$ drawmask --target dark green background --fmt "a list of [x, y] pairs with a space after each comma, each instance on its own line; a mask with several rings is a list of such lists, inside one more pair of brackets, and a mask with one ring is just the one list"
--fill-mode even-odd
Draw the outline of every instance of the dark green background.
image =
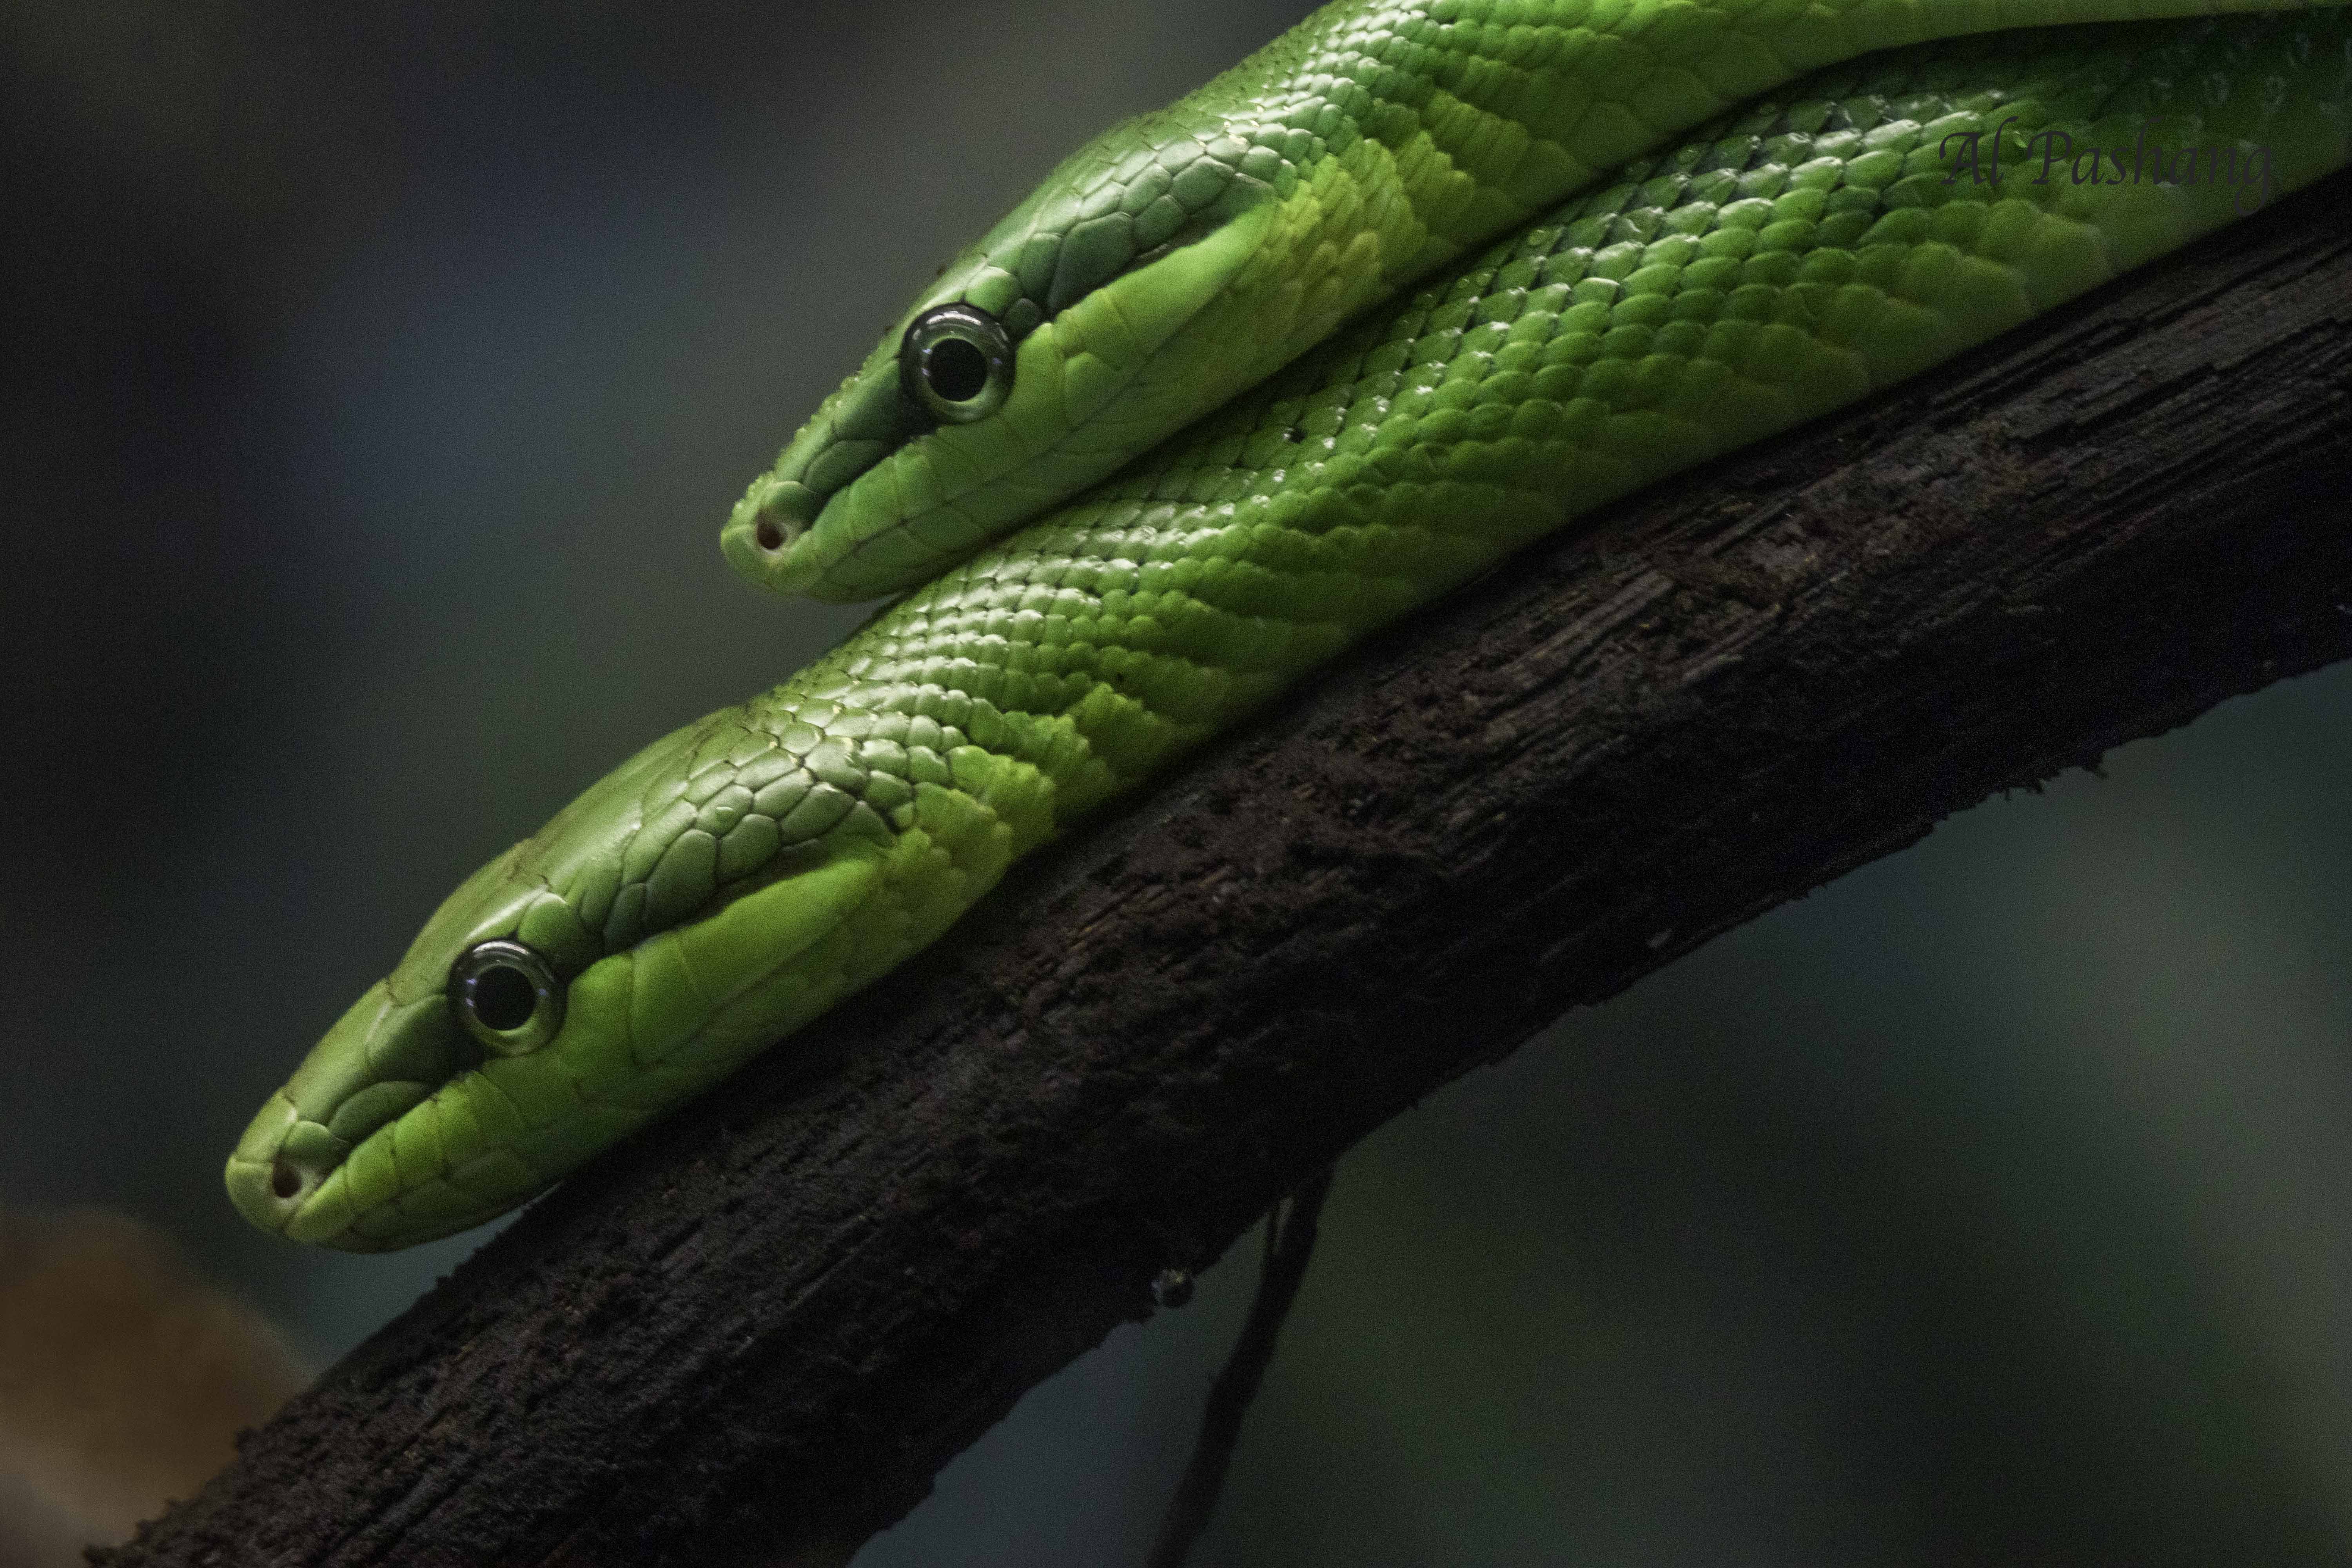
[[[763, 598], [720, 563], [715, 530], [735, 495], [934, 268], [1093, 130], [1185, 90], [1296, 18], [1297, 4], [729, 5], [12, 0], [0, 7], [5, 551], [2, 552], [0, 1201], [117, 1206], [156, 1221], [323, 1361], [395, 1312], [478, 1237], [373, 1259], [299, 1250], [247, 1230], [219, 1193], [218, 1162], [257, 1102], [457, 880], [648, 737], [781, 679], [857, 616]], [[2324, 1562], [2352, 1552], [2350, 888], [2352, 679], [2338, 670], [2277, 689], [2053, 785], [1968, 813], [1928, 841], [1714, 944], [1391, 1124], [1341, 1166], [1320, 1254], [1246, 1437], [1204, 1564], [1360, 1564]], [[861, 1565], [1136, 1563], [1252, 1282], [1245, 1246], [1187, 1309], [1129, 1329], [1029, 1398]]]

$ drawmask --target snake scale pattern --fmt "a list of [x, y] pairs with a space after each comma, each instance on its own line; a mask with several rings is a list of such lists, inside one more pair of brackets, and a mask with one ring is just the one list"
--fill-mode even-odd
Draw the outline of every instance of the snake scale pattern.
[[227, 1163], [228, 1192], [255, 1224], [298, 1240], [362, 1251], [406, 1246], [491, 1218], [923, 950], [1024, 855], [1163, 770], [1359, 640], [1612, 498], [1919, 374], [2347, 162], [2352, 135], [2352, 14], [2338, 8], [2005, 0], [1340, 0], [1198, 94], [1101, 137], [948, 270], [750, 489], [722, 535], [730, 561], [761, 583], [836, 597], [905, 595], [835, 651], [775, 689], [658, 740], [463, 884], [257, 1115]]

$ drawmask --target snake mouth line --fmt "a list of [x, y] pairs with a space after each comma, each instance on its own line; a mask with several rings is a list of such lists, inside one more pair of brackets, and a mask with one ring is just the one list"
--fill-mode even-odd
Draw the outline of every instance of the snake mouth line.
[[304, 1216], [363, 1142], [397, 1121], [409, 1107], [367, 1117], [367, 1126], [340, 1115], [332, 1120], [346, 1137], [325, 1131], [320, 1123], [304, 1119], [282, 1091], [273, 1095], [226, 1164], [225, 1181], [231, 1201], [251, 1224], [271, 1233], [320, 1245], [347, 1247], [353, 1231], [348, 1222], [331, 1234], [310, 1235], [303, 1228]]
[[251, 1223], [274, 1234], [287, 1235], [297, 1226], [311, 1201], [344, 1166], [352, 1152], [368, 1137], [397, 1120], [402, 1111], [393, 1111], [362, 1127], [340, 1116], [333, 1120], [347, 1137], [332, 1132], [322, 1138], [320, 1124], [305, 1120], [280, 1091], [270, 1101], [229, 1161], [224, 1177], [232, 1202]]

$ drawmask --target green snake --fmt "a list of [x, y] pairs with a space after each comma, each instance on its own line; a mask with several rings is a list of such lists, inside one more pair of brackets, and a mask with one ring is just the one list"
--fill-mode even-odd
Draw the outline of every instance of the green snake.
[[506, 1211], [918, 953], [1027, 854], [1378, 629], [1602, 502], [1928, 369], [2346, 163], [2352, 147], [2352, 12], [2262, 0], [1339, 0], [1192, 96], [1096, 139], [942, 274], [750, 489], [721, 534], [728, 559], [758, 582], [832, 598], [906, 595], [784, 685], [657, 740], [463, 883], [258, 1112], [226, 1164], [229, 1194], [254, 1224], [299, 1241], [376, 1251], [457, 1232]]

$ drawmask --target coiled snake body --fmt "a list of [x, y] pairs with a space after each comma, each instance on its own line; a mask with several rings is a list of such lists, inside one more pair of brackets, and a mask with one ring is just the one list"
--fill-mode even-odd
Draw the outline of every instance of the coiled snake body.
[[925, 947], [1023, 856], [1381, 626], [1612, 497], [1915, 375], [2347, 162], [2352, 137], [2352, 11], [2250, 0], [1534, 0], [1340, 1], [1182, 102], [1098, 138], [947, 271], [750, 489], [722, 535], [730, 562], [769, 584], [848, 598], [913, 590], [837, 649], [774, 689], [658, 740], [464, 883], [259, 1112], [227, 1163], [230, 1195], [256, 1224], [301, 1241], [372, 1251], [446, 1235], [501, 1213]]

